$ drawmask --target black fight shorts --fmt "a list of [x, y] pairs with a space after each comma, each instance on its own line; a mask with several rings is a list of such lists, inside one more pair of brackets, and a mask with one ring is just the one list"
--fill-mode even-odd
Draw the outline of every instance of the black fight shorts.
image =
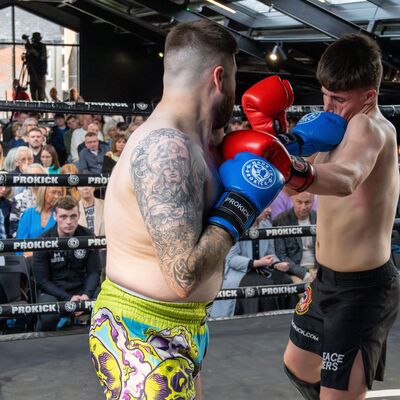
[[362, 356], [367, 386], [370, 390], [373, 380], [383, 380], [385, 365], [387, 336], [396, 318], [399, 309], [400, 295], [399, 273], [390, 261], [380, 267], [372, 270], [359, 272], [336, 272], [319, 264], [317, 277], [306, 291], [296, 307], [290, 330], [290, 338], [293, 343], [300, 348], [320, 355], [323, 361], [321, 373], [321, 386], [347, 391], [350, 374], [355, 357], [360, 349]]

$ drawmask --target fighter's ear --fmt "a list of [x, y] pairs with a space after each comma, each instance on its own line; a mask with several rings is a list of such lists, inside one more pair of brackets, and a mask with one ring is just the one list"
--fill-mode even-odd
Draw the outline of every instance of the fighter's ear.
[[377, 90], [375, 89], [370, 89], [366, 91], [366, 104], [370, 104], [375, 103], [377, 96]]
[[222, 91], [223, 87], [223, 80], [225, 76], [224, 66], [219, 65], [215, 67], [213, 71], [213, 82], [218, 91]]

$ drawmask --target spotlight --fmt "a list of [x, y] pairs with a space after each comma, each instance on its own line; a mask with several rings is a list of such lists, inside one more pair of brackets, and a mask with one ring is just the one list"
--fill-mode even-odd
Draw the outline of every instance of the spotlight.
[[164, 57], [164, 53], [163, 52], [159, 52], [158, 55], [161, 59], [162, 58]]
[[271, 53], [268, 56], [269, 59], [274, 62], [278, 61], [283, 61], [287, 59], [287, 56], [283, 49], [282, 44], [276, 44], [273, 49]]

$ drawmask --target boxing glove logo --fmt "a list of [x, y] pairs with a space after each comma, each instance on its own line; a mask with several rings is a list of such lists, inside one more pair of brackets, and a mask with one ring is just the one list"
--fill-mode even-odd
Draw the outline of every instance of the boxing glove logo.
[[305, 115], [298, 121], [297, 125], [309, 123], [315, 121], [321, 114], [321, 112], [316, 112], [314, 113], [309, 113]]
[[268, 189], [272, 187], [275, 183], [277, 178], [276, 174], [274, 170], [266, 161], [258, 159], [251, 159], [246, 162], [243, 166], [242, 171], [242, 175], [245, 180], [250, 184], [255, 187], [259, 189]]

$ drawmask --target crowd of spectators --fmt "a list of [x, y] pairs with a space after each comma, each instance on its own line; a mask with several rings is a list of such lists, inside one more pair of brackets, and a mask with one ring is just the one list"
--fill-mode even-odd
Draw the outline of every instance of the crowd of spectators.
[[[56, 113], [50, 121], [24, 112], [17, 112], [12, 123], [0, 130], [3, 140], [0, 144], [0, 173], [43, 174], [94, 174], [111, 172], [118, 160], [130, 135], [146, 120], [141, 116], [136, 116], [127, 121], [122, 116], [80, 115], [67, 115]], [[0, 187], [0, 238], [30, 239], [39, 237], [104, 235], [103, 206], [102, 192], [92, 187]], [[232, 247], [225, 260], [223, 288], [296, 283], [304, 281], [310, 282], [316, 277], [315, 248], [315, 237], [291, 237], [265, 240], [256, 239], [238, 242]], [[85, 299], [92, 297], [102, 275], [101, 267], [104, 263], [104, 254], [94, 251], [75, 252], [71, 251], [24, 252], [36, 276], [39, 292], [39, 301], [53, 301]], [[300, 225], [312, 225], [316, 223], [316, 196], [306, 192], [292, 197], [284, 189], [269, 207], [265, 209], [257, 219], [252, 228], [269, 228], [275, 226]], [[289, 297], [215, 301], [211, 316], [227, 316], [294, 307], [298, 299], [297, 294]], [[63, 325], [65, 318], [48, 317], [40, 319], [39, 329], [54, 329]], [[239, 117], [233, 117], [226, 131], [250, 128], [248, 122]], [[71, 90], [68, 101], [82, 101], [77, 91]], [[57, 91], [53, 90], [50, 95], [52, 101], [59, 101]], [[291, 120], [289, 126], [293, 126], [297, 120]], [[65, 274], [70, 274], [73, 284]]]

